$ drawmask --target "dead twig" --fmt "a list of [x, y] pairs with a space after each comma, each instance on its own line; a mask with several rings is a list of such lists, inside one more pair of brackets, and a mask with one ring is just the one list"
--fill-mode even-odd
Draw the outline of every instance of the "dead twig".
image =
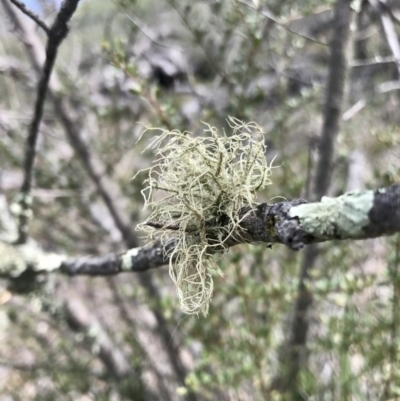
[[[34, 109], [34, 113], [26, 142], [24, 161], [24, 179], [20, 191], [20, 210], [18, 211], [19, 223], [19, 233], [17, 242], [22, 243], [26, 242], [28, 233], [28, 224], [30, 213], [32, 180], [33, 176], [33, 169], [36, 153], [36, 148], [40, 125], [43, 115], [43, 111], [51, 75], [57, 55], [59, 47], [67, 35], [69, 30], [68, 23], [75, 11], [80, 0], [65, 0], [62, 5], [58, 14], [53, 24], [48, 32], [48, 40], [46, 48], [46, 57], [37, 88], [37, 95]], [[9, 0], [14, 4], [14, 0]]]
[[35, 13], [31, 10], [23, 3], [18, 0], [10, 0], [10, 2], [16, 6], [19, 10], [29, 17], [41, 28], [42, 28], [45, 33], [49, 36], [50, 34], [50, 30], [49, 28], [43, 20]]

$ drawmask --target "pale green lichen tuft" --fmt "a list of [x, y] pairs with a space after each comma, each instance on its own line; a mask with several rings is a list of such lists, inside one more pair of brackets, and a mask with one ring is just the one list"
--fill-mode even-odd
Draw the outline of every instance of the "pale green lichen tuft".
[[181, 308], [187, 314], [207, 313], [213, 290], [213, 272], [222, 274], [213, 255], [216, 249], [223, 252], [225, 248], [224, 243], [232, 234], [240, 235], [239, 223], [244, 216], [237, 213], [245, 206], [254, 206], [257, 191], [270, 184], [271, 164], [267, 163], [265, 156], [264, 130], [255, 123], [244, 123], [234, 118], [229, 118], [228, 122], [232, 131], [229, 135], [207, 124], [202, 137], [195, 137], [188, 132], [162, 130], [160, 135], [154, 138], [150, 146], [154, 150], [157, 157], [153, 165], [149, 170], [149, 178], [144, 182], [148, 185], [142, 192], [145, 199], [145, 207], [151, 208], [152, 212], [147, 221], [139, 225], [138, 229], [146, 232], [150, 239], [160, 239], [164, 243], [174, 235], [176, 245], [170, 259], [170, 275], [176, 286]]

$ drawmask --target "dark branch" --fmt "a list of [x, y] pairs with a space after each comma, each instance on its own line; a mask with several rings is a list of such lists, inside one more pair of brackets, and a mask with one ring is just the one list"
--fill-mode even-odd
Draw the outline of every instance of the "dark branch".
[[51, 34], [50, 33], [50, 29], [42, 19], [25, 5], [25, 4], [17, 0], [8, 0], [13, 4], [22, 12], [29, 17], [40, 27], [44, 30], [47, 35]]
[[174, 241], [170, 241], [172, 242], [164, 249], [161, 243], [157, 242], [151, 245], [139, 248], [134, 248], [121, 255], [112, 254], [101, 257], [82, 257], [65, 261], [61, 264], [60, 269], [61, 272], [68, 275], [114, 275], [125, 271], [140, 272], [165, 265], [169, 260], [168, 255], [173, 249], [173, 245]]
[[180, 229], [179, 225], [170, 225], [172, 224], [166, 225], [162, 223], [156, 222], [147, 221], [149, 222], [144, 223], [148, 226], [152, 227], [156, 229], [160, 229], [162, 228], [169, 229], [174, 231], [178, 231]]
[[[108, 209], [128, 248], [137, 247], [139, 242], [133, 230], [130, 218], [126, 211], [125, 204], [127, 200], [122, 194], [118, 185], [106, 174], [106, 170], [100, 158], [89, 147], [83, 139], [84, 126], [78, 116], [78, 110], [74, 107], [66, 107], [67, 99], [59, 94], [61, 84], [54, 72], [53, 78], [49, 83], [49, 94], [54, 106], [55, 112], [64, 128], [69, 141], [80, 160], [84, 168], [95, 185], [100, 195]], [[180, 383], [185, 384], [186, 370], [178, 352], [167, 323], [157, 306], [151, 307], [157, 322], [157, 330], [167, 350], [171, 363]], [[23, 39], [27, 51], [36, 70], [40, 70], [42, 63], [42, 46], [35, 32], [29, 32], [25, 24], [16, 15], [10, 15]], [[150, 296], [158, 303], [161, 298], [158, 289], [152, 280], [152, 276], [143, 274], [139, 276], [140, 283], [145, 287]], [[186, 398], [189, 401], [196, 401], [194, 393], [189, 393]], [[7, 3], [6, 0], [0, 0]], [[60, 267], [59, 263], [56, 268]]]
[[[348, 62], [347, 57], [352, 16], [351, 2], [347, 0], [336, 0], [334, 11], [334, 32], [330, 45], [329, 70], [324, 111], [324, 120], [318, 150], [318, 158], [313, 186], [313, 200], [319, 199], [327, 193], [331, 180], [331, 175], [334, 167], [335, 143], [340, 130], [341, 117], [343, 105], [348, 68]], [[280, 377], [275, 380], [279, 390], [290, 393], [292, 397], [297, 398], [298, 376], [303, 362], [302, 357], [307, 341], [309, 325], [309, 311], [313, 301], [312, 294], [307, 290], [306, 282], [309, 278], [311, 269], [314, 267], [319, 251], [317, 246], [313, 245], [307, 248], [303, 256], [299, 278], [298, 293], [294, 308], [292, 321], [288, 338], [288, 343], [284, 345]], [[322, 241], [327, 235], [331, 238], [344, 239], [344, 231], [350, 234], [353, 222], [356, 217], [356, 209], [351, 209], [354, 205], [350, 196], [340, 205], [338, 209], [326, 210], [326, 215], [323, 211], [312, 224], [315, 228], [308, 227], [303, 231], [289, 220], [281, 226], [287, 245], [297, 248], [308, 242], [308, 235], [315, 239], [314, 228], [319, 232]], [[367, 214], [359, 227], [358, 238], [365, 234], [365, 228], [368, 224], [369, 218]], [[352, 211], [345, 217], [339, 209]], [[328, 200], [325, 206], [330, 205]], [[297, 215], [301, 220], [301, 216]]]
[[31, 201], [30, 196], [32, 182], [33, 170], [40, 124], [42, 119], [45, 101], [51, 75], [57, 55], [59, 46], [67, 35], [69, 30], [68, 23], [77, 7], [79, 0], [65, 0], [62, 4], [59, 12], [55, 20], [48, 33], [49, 36], [46, 49], [46, 59], [41, 74], [37, 89], [37, 94], [33, 118], [30, 127], [26, 143], [24, 163], [24, 180], [21, 189], [21, 196], [20, 203], [21, 209], [19, 215], [19, 234], [18, 243], [24, 243], [27, 238], [29, 209]]

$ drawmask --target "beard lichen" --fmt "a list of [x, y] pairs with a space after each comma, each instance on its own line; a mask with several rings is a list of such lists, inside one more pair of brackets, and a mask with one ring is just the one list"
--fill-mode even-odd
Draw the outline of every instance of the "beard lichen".
[[145, 181], [146, 187], [142, 192], [145, 199], [145, 208], [151, 208], [152, 212], [147, 221], [138, 226], [138, 230], [144, 231], [150, 239], [160, 239], [164, 245], [173, 237], [174, 249], [169, 254], [169, 273], [176, 286], [181, 309], [188, 314], [207, 313], [213, 292], [213, 273], [222, 274], [214, 255], [226, 251], [226, 241], [233, 235], [240, 236], [240, 223], [244, 216], [239, 211], [246, 206], [253, 206], [257, 191], [270, 184], [271, 166], [265, 158], [264, 130], [254, 122], [246, 123], [234, 118], [229, 118], [228, 123], [232, 131], [229, 135], [207, 124], [202, 137], [195, 137], [188, 132], [162, 130], [160, 135], [155, 137], [149, 147], [153, 149], [157, 158], [149, 169], [149, 176]]

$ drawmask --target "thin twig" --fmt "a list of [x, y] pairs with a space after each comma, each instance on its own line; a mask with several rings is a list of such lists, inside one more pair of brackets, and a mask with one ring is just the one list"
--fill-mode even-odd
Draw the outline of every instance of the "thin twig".
[[215, 63], [214, 59], [212, 58], [202, 42], [197, 31], [195, 31], [189, 22], [185, 14], [182, 14], [175, 2], [175, 0], [167, 0], [168, 4], [173, 8], [180, 18], [184, 24], [195, 40], [197, 45], [199, 46], [206, 58], [210, 65], [217, 75], [221, 77], [229, 83], [229, 77], [222, 65], [221, 66]]
[[389, 11], [389, 7], [386, 0], [371, 0], [371, 3], [378, 12], [379, 13], [381, 22], [386, 40], [389, 47], [395, 59], [397, 69], [398, 73], [398, 77], [400, 77], [400, 44], [398, 36], [396, 30], [394, 26], [392, 17]]
[[13, 4], [22, 12], [29, 17], [40, 27], [41, 27], [48, 36], [50, 35], [50, 30], [49, 28], [43, 20], [35, 13], [31, 10], [23, 3], [17, 0], [8, 0]]
[[382, 64], [395, 63], [399, 62], [399, 60], [392, 56], [386, 57], [377, 56], [375, 57], [363, 60], [355, 60], [351, 61], [349, 66], [352, 68], [370, 66]]
[[[71, 145], [74, 149], [88, 175], [95, 185], [109, 212], [122, 235], [125, 243], [129, 247], [138, 246], [139, 241], [132, 229], [132, 225], [129, 215], [125, 212], [124, 198], [118, 186], [105, 172], [106, 170], [102, 162], [83, 139], [83, 126], [76, 115], [76, 110], [66, 108], [66, 98], [58, 94], [61, 86], [58, 76], [54, 74], [53, 78], [49, 85], [49, 95], [54, 105], [55, 112], [63, 127]], [[181, 384], [185, 384], [186, 369], [175, 345], [166, 320], [157, 308], [153, 306], [151, 309], [157, 321], [157, 332], [166, 348], [173, 368]], [[29, 32], [23, 21], [11, 10], [7, 10], [21, 35], [35, 70], [40, 70], [43, 50], [40, 42], [34, 32]], [[138, 278], [140, 282], [147, 291], [150, 297], [159, 303], [162, 298], [157, 287], [150, 276], [143, 273]], [[186, 401], [196, 401], [197, 397], [192, 392], [186, 395]], [[7, 6], [7, 0], [2, 0]]]
[[345, 112], [343, 113], [342, 118], [343, 121], [347, 121], [351, 119], [353, 117], [365, 107], [367, 103], [366, 99], [363, 98], [358, 101], [351, 107]]
[[162, 223], [148, 221], [148, 222], [144, 223], [148, 226], [152, 227], [156, 229], [160, 229], [163, 228], [177, 231], [181, 228], [177, 225], [170, 225], [172, 224], [166, 225]]
[[126, 13], [122, 14], [139, 29], [151, 42], [157, 46], [169, 49], [175, 50], [180, 52], [185, 53], [185, 50], [179, 47], [175, 46], [170, 46], [157, 40], [150, 31], [150, 29], [142, 22], [138, 19], [135, 18], [131, 16]]
[[384, 93], [396, 90], [400, 90], [400, 81], [398, 80], [394, 81], [392, 81], [384, 82], [378, 85], [376, 91], [379, 93]]
[[293, 30], [284, 22], [279, 20], [273, 13], [266, 9], [260, 9], [251, 4], [247, 3], [246, 1], [240, 0], [236, 0], [237, 2], [246, 6], [256, 11], [271, 21], [275, 24], [281, 27], [287, 31], [292, 34], [300, 37], [312, 42], [316, 43], [320, 45], [327, 46], [327, 44], [316, 39], [312, 37]]
[[68, 23], [75, 11], [80, 0], [65, 0], [48, 34], [49, 37], [46, 49], [46, 58], [37, 88], [37, 94], [33, 118], [30, 127], [26, 144], [24, 162], [24, 179], [20, 191], [21, 195], [20, 202], [21, 209], [19, 212], [19, 232], [18, 243], [22, 243], [26, 242], [28, 231], [29, 212], [31, 201], [31, 191], [34, 161], [35, 161], [37, 141], [39, 133], [39, 129], [43, 114], [44, 106], [45, 102], [51, 75], [57, 55], [59, 47], [67, 35], [69, 30]]

